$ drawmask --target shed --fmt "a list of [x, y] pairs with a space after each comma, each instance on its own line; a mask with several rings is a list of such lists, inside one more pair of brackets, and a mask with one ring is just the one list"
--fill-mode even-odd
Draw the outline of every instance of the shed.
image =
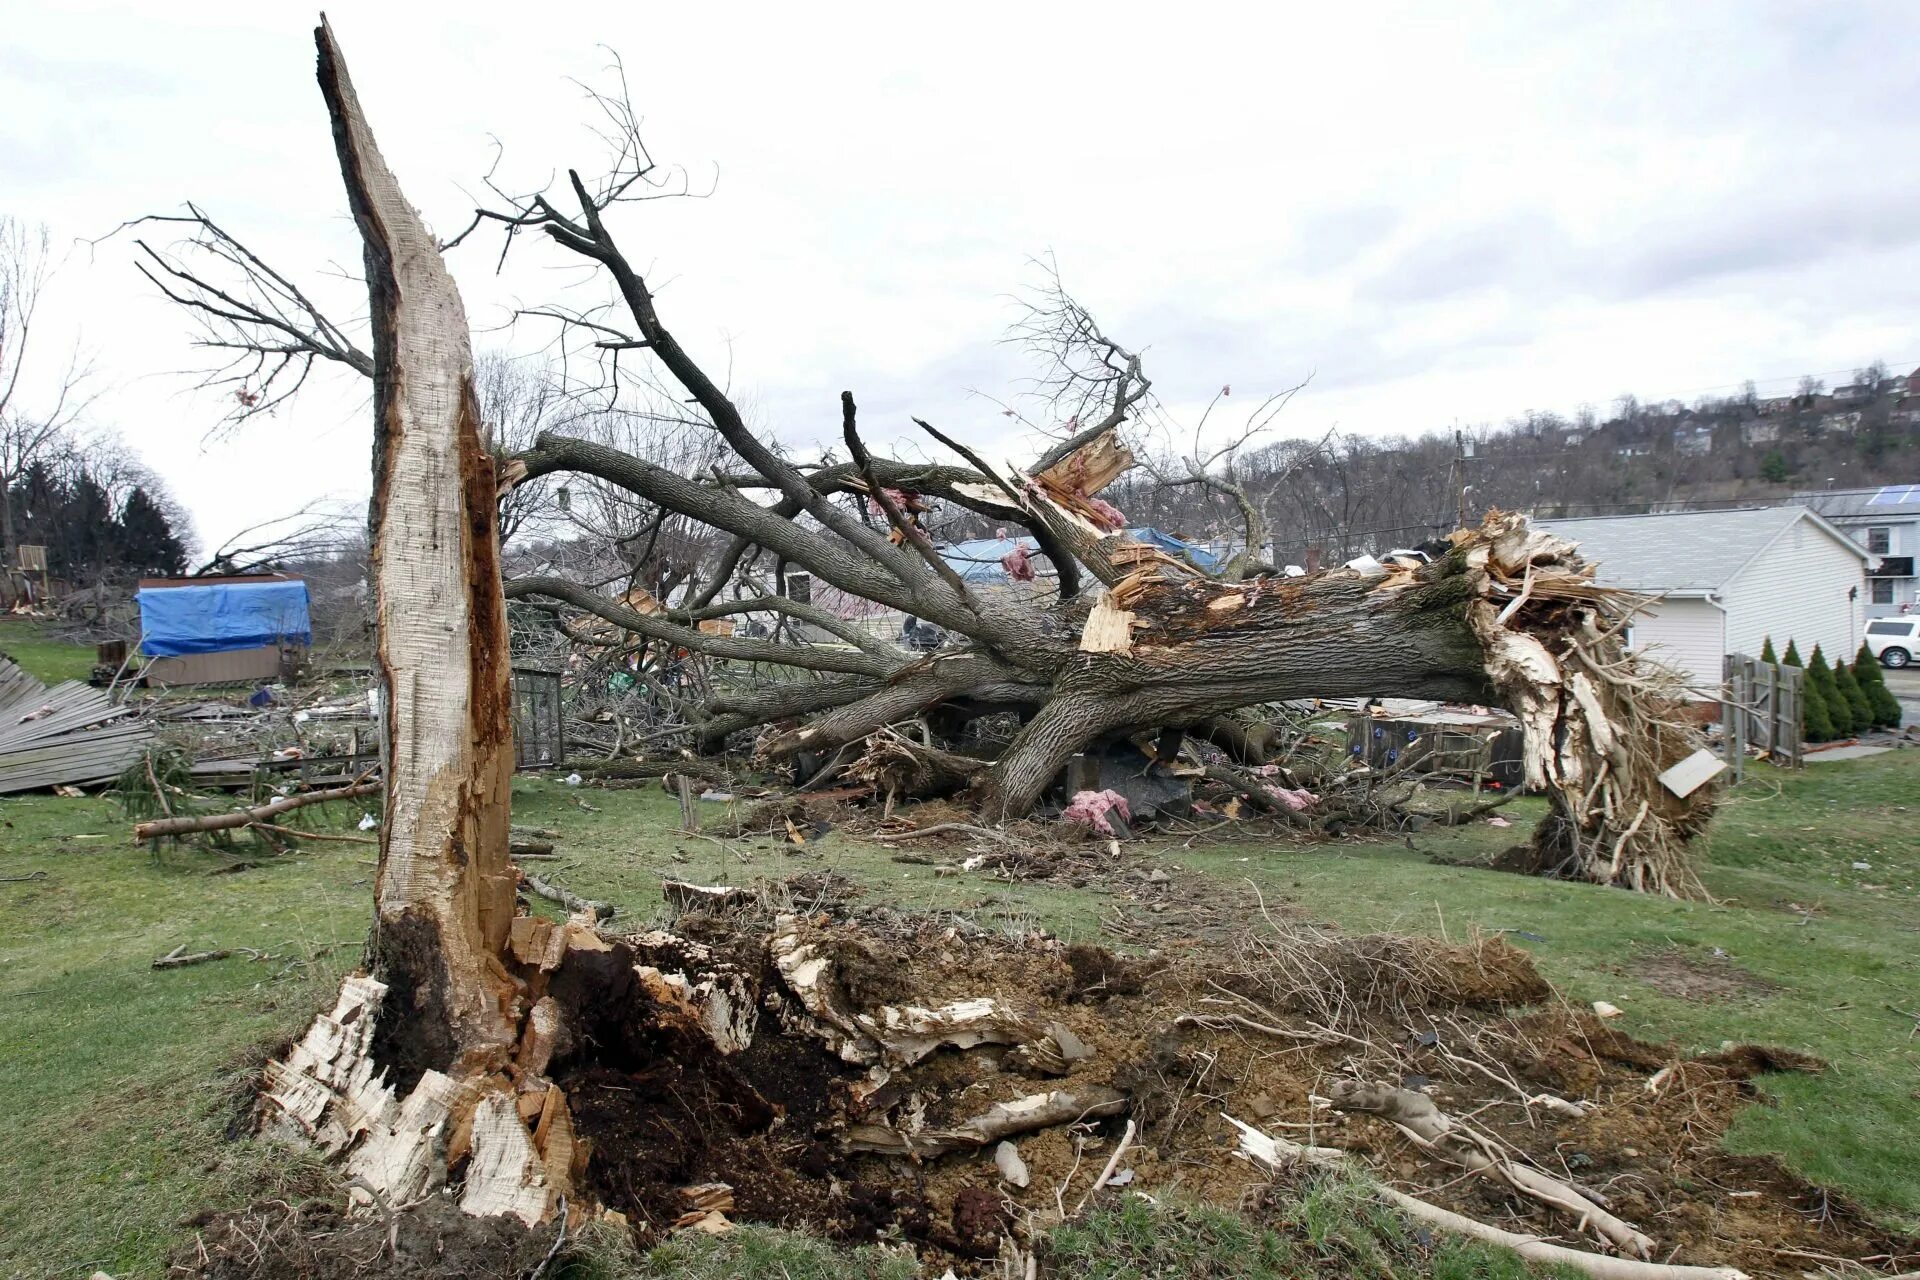
[[1633, 622], [1629, 645], [1678, 670], [1698, 697], [1713, 698], [1722, 682], [1726, 653], [1758, 654], [1769, 637], [1781, 653], [1793, 641], [1805, 657], [1818, 644], [1830, 659], [1850, 660], [1861, 641], [1868, 553], [1827, 520], [1801, 505], [1748, 510], [1670, 513], [1542, 521], [1540, 526], [1579, 544], [1586, 559], [1596, 564], [1599, 583], [1661, 598]]
[[145, 678], [149, 684], [171, 685], [276, 680], [313, 643], [306, 582], [287, 575], [252, 575], [185, 579], [142, 579], [136, 598], [140, 609]]

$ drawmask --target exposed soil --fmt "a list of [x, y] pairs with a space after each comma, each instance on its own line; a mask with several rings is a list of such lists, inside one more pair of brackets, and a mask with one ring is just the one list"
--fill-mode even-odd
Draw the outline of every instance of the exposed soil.
[[[1081, 1201], [1131, 1118], [1139, 1135], [1118, 1166], [1141, 1191], [1175, 1190], [1230, 1206], [1257, 1203], [1266, 1177], [1236, 1157], [1224, 1114], [1357, 1154], [1382, 1178], [1445, 1207], [1504, 1227], [1579, 1242], [1576, 1224], [1432, 1160], [1381, 1120], [1343, 1116], [1315, 1102], [1335, 1079], [1359, 1077], [1422, 1090], [1548, 1172], [1597, 1192], [1677, 1262], [1736, 1266], [1754, 1276], [1797, 1275], [1839, 1258], [1891, 1271], [1920, 1265], [1920, 1244], [1891, 1238], [1842, 1197], [1819, 1191], [1770, 1158], [1727, 1154], [1719, 1141], [1761, 1071], [1821, 1069], [1805, 1056], [1749, 1045], [1690, 1060], [1557, 1004], [1525, 953], [1496, 938], [1457, 946], [1417, 939], [1329, 934], [1276, 916], [1225, 941], [1195, 940], [1141, 960], [1035, 935], [1015, 940], [955, 922], [860, 908], [845, 887], [825, 881], [769, 889], [748, 909], [684, 921], [724, 959], [757, 976], [759, 1013], [752, 1045], [730, 1057], [650, 1007], [633, 975], [633, 950], [570, 952], [549, 990], [569, 1011], [570, 1034], [552, 1065], [586, 1152], [576, 1187], [626, 1218], [641, 1243], [659, 1238], [687, 1208], [680, 1188], [719, 1181], [733, 1188], [732, 1219], [801, 1228], [841, 1240], [908, 1239], [940, 1270], [993, 1274], [1002, 1237], [1028, 1238]], [[834, 1055], [767, 957], [768, 914], [804, 897], [814, 908], [799, 927], [832, 967], [834, 996], [853, 1011], [991, 997], [1043, 1027], [1059, 1024], [1091, 1052], [1062, 1078], [1006, 1044], [936, 1051], [881, 1078]], [[1129, 1095], [1129, 1114], [1050, 1128], [1012, 1139], [1031, 1177], [1024, 1190], [1003, 1182], [992, 1146], [917, 1160], [848, 1150], [854, 1125], [934, 1134], [1019, 1097], [1107, 1087]], [[236, 1262], [255, 1237], [240, 1227], [209, 1231], [204, 1276], [333, 1276], [308, 1253], [280, 1250], [273, 1265]], [[497, 1222], [469, 1227], [498, 1258], [538, 1250], [539, 1236], [508, 1245]], [[384, 1241], [384, 1225], [361, 1222], [334, 1237], [363, 1256]], [[1577, 1119], [1523, 1101], [1540, 1091], [1596, 1105]], [[1731, 975], [1684, 957], [1662, 960], [1670, 971], [1732, 983]], [[654, 941], [648, 962], [670, 962]]]
[[1719, 999], [1767, 993], [1775, 989], [1774, 984], [1742, 968], [1726, 957], [1698, 953], [1672, 947], [1661, 949], [1639, 958], [1631, 970], [1634, 975], [1664, 994], [1683, 999]]
[[536, 1268], [551, 1248], [557, 1229], [550, 1226], [530, 1231], [512, 1218], [479, 1219], [463, 1213], [449, 1197], [434, 1196], [387, 1217], [346, 1214], [330, 1199], [311, 1199], [294, 1205], [284, 1200], [267, 1201], [230, 1213], [204, 1215], [190, 1224], [200, 1228], [196, 1242], [182, 1251], [169, 1269], [169, 1276], [202, 1280], [355, 1280], [372, 1275], [398, 1280], [475, 1280], [526, 1275]]

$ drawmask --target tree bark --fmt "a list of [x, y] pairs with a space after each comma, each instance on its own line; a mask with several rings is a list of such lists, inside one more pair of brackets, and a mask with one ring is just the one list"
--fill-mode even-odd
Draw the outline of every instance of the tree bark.
[[499, 569], [494, 466], [481, 425], [464, 307], [434, 241], [404, 196], [377, 148], [329, 29], [319, 32], [320, 76], [349, 202], [363, 239], [374, 334], [375, 475], [370, 518], [378, 643], [377, 664], [384, 709], [383, 764], [386, 790], [376, 894], [375, 967], [389, 986], [410, 996], [413, 1007], [444, 1007], [446, 1018], [415, 1018], [388, 1050], [417, 1068], [480, 1067], [503, 1056], [515, 1036], [505, 1008], [508, 984], [497, 960], [513, 914], [515, 880], [507, 856], [511, 752], [508, 644]]
[[364, 241], [375, 342], [375, 479], [371, 513], [385, 792], [369, 975], [348, 977], [333, 1009], [266, 1070], [265, 1123], [345, 1158], [359, 1198], [385, 1204], [410, 1203], [442, 1183], [455, 1161], [467, 1162], [460, 1204], [469, 1213], [542, 1221], [568, 1189], [571, 1129], [563, 1095], [548, 1090], [554, 1122], [529, 1132], [506, 1074], [521, 1027], [524, 986], [507, 970], [505, 953], [515, 909], [515, 877], [508, 860], [511, 767], [508, 647], [499, 575], [494, 472], [480, 426], [463, 307], [437, 248], [380, 157], [329, 27], [316, 31], [320, 75], [351, 206]]

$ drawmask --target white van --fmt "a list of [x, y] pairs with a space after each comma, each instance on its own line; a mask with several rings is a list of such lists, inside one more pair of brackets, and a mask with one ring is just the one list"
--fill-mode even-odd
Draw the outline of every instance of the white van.
[[1905, 668], [1920, 651], [1920, 617], [1879, 618], [1868, 622], [1865, 637], [1868, 650], [1885, 666], [1891, 668]]

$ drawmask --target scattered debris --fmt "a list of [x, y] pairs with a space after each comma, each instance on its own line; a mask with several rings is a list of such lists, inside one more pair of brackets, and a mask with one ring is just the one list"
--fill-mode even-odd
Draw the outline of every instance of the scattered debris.
[[1001, 1140], [995, 1148], [994, 1160], [1002, 1178], [1011, 1185], [1017, 1188], [1026, 1188], [1030, 1183], [1030, 1174], [1015, 1145], [1011, 1141]]
[[[1075, 794], [1061, 816], [1064, 821], [1079, 823], [1100, 834], [1112, 837], [1123, 834], [1124, 825], [1130, 816], [1127, 800], [1115, 790], [1081, 791]], [[1123, 829], [1116, 829], [1109, 815], [1117, 815]]]
[[0, 654], [0, 794], [59, 786], [92, 785], [117, 779], [129, 765], [137, 761], [154, 735], [149, 721], [133, 717], [133, 707], [113, 704], [105, 693], [73, 680], [50, 688]]

